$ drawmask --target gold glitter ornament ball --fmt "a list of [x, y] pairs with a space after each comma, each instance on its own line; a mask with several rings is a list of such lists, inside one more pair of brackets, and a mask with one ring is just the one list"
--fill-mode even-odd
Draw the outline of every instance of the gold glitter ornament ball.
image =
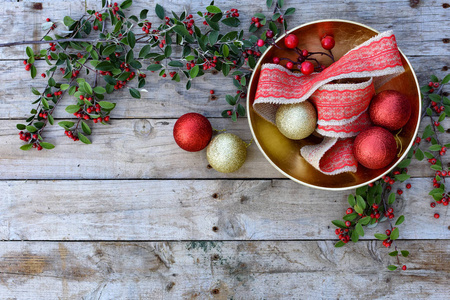
[[276, 113], [276, 124], [280, 132], [285, 136], [290, 139], [297, 140], [303, 139], [307, 137], [313, 133], [316, 127], [317, 121], [317, 116], [316, 111], [313, 105], [309, 101], [305, 101], [301, 103], [282, 105], [279, 107]]
[[223, 173], [228, 173], [233, 172], [239, 169], [244, 163], [246, 159], [247, 152], [247, 148], [245, 143], [237, 136], [233, 134], [229, 133], [223, 133], [213, 138], [207, 148], [207, 159], [210, 165], [216, 170]]

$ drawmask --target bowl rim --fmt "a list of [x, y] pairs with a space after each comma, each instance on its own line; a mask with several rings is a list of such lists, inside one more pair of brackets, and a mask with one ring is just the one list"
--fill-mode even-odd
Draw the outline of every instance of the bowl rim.
[[[304, 182], [290, 175], [277, 166], [267, 155], [260, 144], [255, 134], [252, 124], [252, 118], [250, 113], [248, 113], [247, 118], [253, 139], [261, 152], [269, 163], [282, 174], [295, 182], [296, 182], [309, 187], [322, 190], [335, 191], [340, 191], [354, 189], [367, 185], [370, 183], [378, 180], [393, 170], [399, 163], [405, 159], [414, 142], [413, 138], [406, 148], [403, 154], [393, 166], [378, 176], [368, 181], [352, 186], [334, 188], [336, 187], [324, 187]], [[337, 22], [348, 23], [364, 27], [378, 34], [381, 32], [371, 27], [361, 23], [349, 20], [339, 19], [321, 19], [302, 24], [287, 31], [274, 42], [275, 44], [282, 40], [286, 35], [299, 29], [313, 24], [329, 22]], [[420, 87], [414, 70], [410, 62], [404, 53], [398, 48], [399, 51], [409, 66], [414, 79], [419, 97], [418, 118], [416, 127], [413, 136], [417, 136], [420, 125], [422, 106]], [[261, 65], [264, 58], [272, 47], [272, 45], [267, 48], [258, 61], [253, 70], [258, 69]], [[250, 105], [250, 93], [247, 93], [246, 103], [248, 112]], [[255, 72], [253, 72], [249, 82], [249, 87], [251, 87], [255, 78]]]

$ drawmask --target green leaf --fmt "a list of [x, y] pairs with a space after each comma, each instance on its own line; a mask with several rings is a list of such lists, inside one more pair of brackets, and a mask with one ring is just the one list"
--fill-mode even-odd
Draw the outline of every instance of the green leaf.
[[364, 211], [357, 203], [354, 207], [355, 211], [360, 214], [362, 214]]
[[140, 19], [145, 19], [147, 18], [148, 10], [149, 9], [143, 9], [140, 13]]
[[342, 218], [346, 221], [351, 221], [355, 219], [358, 215], [357, 213], [350, 213], [352, 214], [347, 214]]
[[131, 48], [135, 48], [134, 47], [136, 43], [136, 39], [134, 33], [131, 31], [129, 31], [127, 37], [128, 44]]
[[278, 0], [278, 4], [279, 8], [282, 8], [284, 4], [284, 0]]
[[267, 9], [268, 7], [269, 9], [272, 5], [272, 2], [274, 1], [270, 0], [266, 0]]
[[34, 54], [33, 50], [29, 47], [27, 45], [26, 50], [26, 52], [27, 56], [31, 58], [32, 56], [33, 58]]
[[56, 147], [53, 145], [53, 144], [45, 142], [40, 142], [40, 145], [45, 149], [52, 149]]
[[153, 65], [149, 65], [147, 68], [147, 70], [152, 71], [157, 71], [161, 69], [162, 69], [163, 66], [159, 64], [151, 64]]
[[364, 231], [362, 225], [359, 223], [357, 223], [355, 227], [356, 232], [357, 230], [358, 235], [363, 236], [364, 236]]
[[127, 62], [125, 63], [129, 63], [134, 60], [134, 54], [132, 49], [128, 51], [126, 55], [125, 61]]
[[44, 98], [42, 98], [41, 102], [44, 108], [45, 109], [49, 109], [49, 106], [48, 101]]
[[174, 61], [170, 61], [168, 64], [169, 66], [181, 68], [182, 67], [184, 67], [184, 64], [183, 63], [179, 61], [173, 60]]
[[60, 88], [62, 91], [66, 90], [71, 86], [68, 84], [61, 84]]
[[388, 237], [388, 236], [384, 234], [380, 234], [376, 233], [378, 234], [374, 234], [375, 238], [379, 239], [377, 240], [381, 240], [383, 241], [387, 239]]
[[411, 175], [407, 174], [397, 174], [399, 175], [395, 175], [395, 178], [400, 181], [403, 182], [411, 177]]
[[63, 23], [68, 27], [72, 26], [76, 21], [74, 20], [70, 17], [69, 16], [65, 16], [63, 20]]
[[162, 6], [158, 4], [156, 4], [156, 6], [155, 11], [157, 16], [162, 20], [164, 19], [165, 15], [165, 14], [164, 10]]
[[411, 159], [406, 159], [404, 160], [400, 163], [399, 163], [397, 167], [400, 168], [405, 168], [409, 166], [411, 162]]
[[447, 84], [450, 80], [450, 74], [447, 74], [443, 79], [441, 83], [442, 84]]
[[438, 82], [439, 80], [435, 75], [431, 75], [430, 78], [432, 82]]
[[398, 255], [398, 251], [393, 251], [389, 253], [389, 257], [390, 256], [394, 257]]
[[78, 136], [79, 140], [86, 144], [91, 144], [91, 141], [85, 136], [80, 132], [78, 132]]
[[125, 9], [129, 8], [132, 4], [132, 0], [126, 0], [120, 4], [120, 8], [123, 9]]
[[366, 208], [366, 203], [364, 199], [359, 195], [357, 195], [356, 198], [357, 205], [363, 210]]
[[56, 85], [56, 82], [54, 78], [52, 77], [51, 76], [48, 80], [48, 85], [52, 87]]
[[231, 18], [226, 18], [221, 21], [224, 24], [230, 27], [239, 27], [240, 23], [240, 21], [239, 19], [234, 17], [229, 17]]
[[37, 131], [37, 128], [31, 125], [27, 125], [29, 126], [26, 126], [26, 130], [27, 130], [31, 133], [33, 133]]
[[228, 57], [229, 55], [229, 47], [225, 44], [223, 44], [222, 52], [224, 57]]
[[337, 248], [344, 246], [346, 244], [342, 241], [338, 241], [335, 245], [336, 249]]
[[93, 94], [93, 92], [92, 88], [89, 83], [85, 82], [84, 81], [83, 85], [86, 92], [91, 95]]
[[442, 166], [436, 165], [431, 165], [430, 168], [434, 170], [438, 170], [438, 171], [442, 170]]
[[33, 145], [34, 144], [26, 144], [22, 146], [21, 145], [20, 149], [26, 151], [31, 149]]
[[401, 254], [403, 257], [408, 257], [409, 255], [409, 251], [405, 250], [403, 250], [402, 249]]
[[37, 74], [37, 71], [35, 66], [33, 65], [31, 65], [31, 68], [30, 72], [31, 78], [35, 78]]
[[356, 243], [356, 241], [357, 243], [359, 239], [359, 235], [357, 231], [355, 230], [353, 230], [351, 234], [351, 238], [352, 242]]
[[81, 125], [82, 129], [85, 134], [89, 135], [91, 134], [91, 130], [89, 126], [83, 121], [81, 121]]
[[422, 161], [424, 159], [424, 155], [423, 151], [419, 148], [417, 148], [415, 153], [415, 157], [418, 161]]
[[254, 69], [256, 65], [256, 62], [254, 57], [253, 56], [249, 56], [248, 59], [248, 64], [251, 69]]
[[172, 79], [173, 81], [180, 82], [180, 76], [177, 72]]
[[17, 123], [16, 128], [20, 130], [25, 130], [26, 128], [27, 127], [23, 124], [18, 124]]
[[52, 115], [50, 114], [48, 114], [47, 119], [48, 117], [49, 124], [52, 125], [54, 124], [54, 119]]
[[93, 91], [97, 94], [102, 94], [106, 93], [106, 89], [100, 86], [98, 86], [94, 88]]
[[388, 204], [391, 205], [395, 202], [396, 196], [396, 194], [394, 193], [390, 193], [389, 197], [388, 198]]
[[172, 47], [170, 46], [166, 46], [164, 50], [164, 55], [166, 58], [170, 57], [170, 56], [172, 53]]
[[345, 222], [341, 220], [333, 220], [332, 223], [336, 226], [340, 228], [346, 229], [349, 227], [345, 226]]
[[226, 95], [226, 99], [227, 103], [233, 106], [236, 104], [236, 100], [233, 96], [229, 95]]
[[111, 44], [113, 45], [110, 45], [103, 50], [102, 53], [103, 56], [108, 56], [113, 53], [114, 53], [117, 47], [115, 44]]
[[356, 203], [354, 195], [350, 194], [348, 197], [348, 199], [347, 199], [349, 204], [351, 207], [355, 206]]
[[74, 122], [66, 121], [61, 121], [57, 123], [59, 124], [58, 125], [64, 128], [65, 129], [69, 129], [74, 126]]
[[131, 88], [129, 90], [132, 97], [135, 98], [140, 99], [141, 97], [140, 93], [137, 89]]
[[367, 216], [363, 218], [358, 221], [358, 223], [362, 224], [360, 225], [365, 225], [369, 224], [370, 220], [371, 222], [371, 217], [369, 216]]
[[295, 8], [291, 8], [293, 7], [289, 8], [285, 11], [284, 16], [288, 16], [294, 14], [295, 12]]
[[446, 117], [446, 113], [444, 112], [443, 111], [439, 117], [438, 122], [442, 122], [445, 118]]
[[190, 76], [191, 78], [195, 78], [198, 75], [199, 71], [199, 67], [200, 66], [196, 65], [190, 70]]
[[397, 220], [395, 224], [397, 226], [403, 223], [405, 218], [402, 214]]
[[397, 269], [397, 266], [393, 265], [389, 265], [388, 267], [387, 265], [388, 270], [393, 271]]
[[216, 13], [221, 13], [221, 11], [217, 6], [211, 5], [209, 6], [207, 6], [206, 9], [209, 13], [218, 14]]
[[237, 107], [237, 112], [239, 115], [240, 116], [245, 116], [245, 108], [239, 103]]
[[151, 49], [150, 45], [146, 45], [140, 50], [139, 55], [140, 58], [144, 58], [147, 54], [149, 54]]
[[110, 110], [114, 109], [115, 105], [115, 103], [113, 103], [105, 101], [101, 101], [97, 103], [103, 108], [107, 110]]
[[39, 97], [40, 93], [37, 89], [36, 89], [33, 87], [32, 88], [32, 92], [34, 95], [38, 95]]
[[395, 240], [398, 239], [399, 235], [399, 230], [398, 228], [394, 228], [391, 233], [390, 238], [391, 240]]
[[214, 30], [219, 31], [220, 29], [219, 25], [218, 23], [211, 20], [210, 18], [206, 17], [205, 19], [209, 26]]
[[80, 106], [76, 105], [70, 105], [68, 106], [67, 106], [65, 110], [67, 110], [65, 111], [71, 114], [78, 112], [80, 108]]
[[96, 69], [102, 71], [111, 71], [115, 69], [114, 65], [107, 61], [103, 61], [101, 62], [95, 66]]
[[431, 145], [429, 148], [430, 151], [439, 151], [441, 150], [441, 146], [438, 144], [434, 144], [436, 145]]
[[282, 15], [280, 13], [276, 13], [274, 14], [273, 14], [271, 19], [274, 21], [275, 21]]

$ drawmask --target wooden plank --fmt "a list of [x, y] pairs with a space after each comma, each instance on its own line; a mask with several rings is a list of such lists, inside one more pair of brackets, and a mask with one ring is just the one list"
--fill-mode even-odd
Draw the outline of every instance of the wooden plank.
[[450, 249], [450, 241], [399, 241], [399, 246], [410, 251], [410, 257], [402, 260], [409, 268], [405, 271], [387, 271], [386, 266], [396, 260], [387, 255], [388, 250], [376, 242], [362, 242], [351, 247], [335, 249], [330, 241], [306, 242], [203, 242], [140, 243], [136, 242], [129, 243], [5, 242], [0, 243], [0, 260], [1, 272], [0, 297], [11, 299], [121, 299], [286, 299], [307, 298], [336, 299], [336, 297], [359, 298], [383, 297], [397, 299], [427, 299], [448, 299], [448, 275], [450, 264], [448, 253]]
[[[0, 239], [5, 240], [313, 240], [326, 239], [337, 240], [331, 220], [342, 218], [348, 205], [346, 191], [332, 193], [305, 187], [288, 180], [216, 180], [134, 181], [65, 180], [61, 181], [0, 181], [0, 212]], [[414, 188], [407, 190], [400, 184], [405, 193], [398, 198], [394, 207], [396, 216], [405, 215], [407, 220], [402, 224], [400, 239], [450, 239], [450, 232], [448, 228], [448, 210], [441, 206], [435, 209], [430, 208], [431, 197], [427, 195], [431, 185], [431, 179], [418, 178], [409, 181]], [[366, 235], [360, 239], [374, 239], [373, 234], [389, 228], [387, 222], [374, 229], [366, 229]], [[439, 221], [433, 218], [435, 211], [442, 215]]]
[[[223, 110], [231, 108], [224, 99], [226, 94], [235, 94], [236, 90], [231, 77], [226, 78], [221, 74], [208, 74], [203, 77], [195, 79], [190, 90], [186, 91], [184, 81], [179, 83], [159, 77], [155, 74], [148, 72], [148, 81], [145, 88], [149, 92], [142, 92], [142, 99], [132, 98], [126, 89], [107, 95], [108, 101], [115, 102], [117, 106], [112, 113], [112, 118], [177, 118], [185, 113], [193, 111], [201, 113], [208, 117], [220, 117]], [[35, 106], [30, 104], [37, 98], [31, 91], [31, 86], [41, 91], [45, 88], [47, 81], [39, 76], [34, 80], [30, 80], [29, 75], [23, 68], [22, 61], [0, 61], [0, 69], [4, 70], [0, 75], [2, 86], [0, 90], [0, 119], [19, 118], [26, 119], [29, 115], [30, 110]], [[441, 78], [448, 74], [445, 67], [449, 64], [450, 56], [440, 56], [432, 59], [428, 57], [410, 57], [410, 61], [416, 72], [421, 85], [428, 84], [429, 76], [433, 74]], [[56, 110], [55, 117], [63, 118], [71, 116], [63, 110], [74, 102], [73, 98], [67, 95]], [[49, 66], [44, 62], [35, 63], [39, 73], [44, 71]], [[210, 95], [209, 90], [215, 90], [215, 98]], [[62, 79], [58, 74], [55, 79]], [[136, 87], [134, 82], [130, 87]], [[246, 99], [241, 100], [244, 104]]]
[[[248, 148], [247, 161], [237, 172], [229, 174], [220, 173], [208, 167], [205, 150], [193, 153], [184, 151], [176, 145], [173, 139], [173, 126], [176, 120], [172, 119], [129, 119], [127, 120], [113, 120], [110, 126], [98, 125], [94, 127], [92, 138], [93, 145], [85, 145], [80, 142], [76, 143], [64, 136], [64, 130], [57, 125], [51, 126], [46, 130], [47, 141], [57, 144], [56, 148], [50, 151], [34, 151], [28, 152], [18, 150], [22, 143], [19, 138], [16, 126], [17, 121], [0, 120], [0, 145], [0, 164], [2, 168], [0, 175], [0, 179], [138, 179], [199, 178], [284, 178], [265, 158], [255, 144]], [[251, 135], [246, 118], [234, 123], [227, 119], [211, 119], [213, 128], [220, 129], [227, 128], [228, 132], [236, 134], [248, 143], [251, 139]], [[426, 162], [412, 161], [409, 174], [416, 177], [431, 176], [435, 173], [429, 168]], [[450, 134], [446, 133], [440, 135], [442, 143], [450, 143]], [[450, 128], [450, 120], [444, 120], [441, 124], [445, 129]], [[424, 141], [421, 149], [428, 149], [428, 144]], [[423, 121], [422, 128], [428, 123]]]
[[[392, 1], [373, 1], [359, 0], [348, 2], [338, 2], [331, 0], [322, 1], [318, 3], [300, 0], [285, 1], [285, 7], [293, 7], [297, 9], [295, 15], [287, 18], [291, 28], [307, 22], [323, 19], [346, 19], [363, 23], [380, 31], [392, 29], [395, 31], [400, 47], [407, 55], [423, 55], [432, 56], [447, 55], [450, 49], [450, 45], [442, 40], [450, 37], [441, 29], [449, 26], [448, 11], [443, 6], [444, 0], [422, 3], [415, 7], [411, 7], [409, 1], [398, 0]], [[44, 33], [41, 29], [41, 25], [48, 16], [54, 20], [63, 18], [63, 16], [69, 15], [75, 18], [81, 17], [85, 7], [89, 9], [100, 9], [99, 1], [93, 0], [85, 1], [79, 0], [73, 1], [60, 0], [37, 2], [25, 1], [16, 3], [10, 2], [0, 8], [0, 15], [4, 21], [0, 25], [3, 41], [38, 40]], [[236, 5], [236, 1], [224, 0], [216, 4], [225, 9], [238, 8], [241, 16], [242, 24], [241, 28], [248, 27], [252, 15], [257, 12], [272, 15], [265, 5], [265, 1], [257, 1], [249, 5]], [[173, 11], [180, 13], [183, 7], [194, 14], [198, 11], [205, 11], [205, 7], [211, 2], [207, 1], [195, 1], [187, 3], [183, 1], [167, 1], [162, 4], [167, 12]], [[155, 23], [159, 23], [154, 11], [154, 4], [143, 0], [135, 0], [130, 12], [138, 15], [141, 9], [149, 9], [148, 19]], [[0, 50], [0, 59], [19, 59], [25, 56], [25, 46], [17, 46]]]

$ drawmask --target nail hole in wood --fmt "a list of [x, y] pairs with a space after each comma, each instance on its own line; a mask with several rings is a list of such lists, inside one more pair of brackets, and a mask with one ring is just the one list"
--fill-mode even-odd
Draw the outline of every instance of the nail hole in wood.
[[444, 92], [443, 95], [444, 96], [446, 97], [450, 95], [449, 94], [448, 92]]
[[214, 70], [211, 71], [211, 74], [214, 75], [218, 74], [218, 71], [214, 69]]
[[220, 229], [216, 226], [213, 226], [212, 229], [215, 233], [216, 232]]
[[213, 101], [217, 100], [217, 96], [213, 95], [211, 95], [210, 98], [211, 101]]
[[243, 203], [249, 200], [250, 199], [246, 196], [241, 196], [240, 201], [240, 203]]
[[173, 287], [175, 284], [175, 282], [171, 282], [167, 284], [166, 289], [168, 291], [170, 291]]
[[450, 133], [450, 128], [445, 131], [448, 133]]
[[34, 3], [33, 5], [33, 9], [42, 10], [43, 8], [42, 3]]
[[220, 293], [219, 289], [214, 289], [210, 292], [215, 295], [216, 295]]
[[443, 3], [442, 5], [443, 9], [444, 7], [445, 9], [450, 7], [450, 4], [446, 3]]
[[449, 38], [445, 38], [441, 41], [443, 41], [443, 43], [450, 43], [450, 39]]
[[219, 198], [218, 197], [218, 194], [216, 193], [215, 193], [211, 196], [215, 199]]
[[420, 0], [410, 0], [410, 7], [414, 8], [417, 7], [420, 2]]
[[442, 71], [447, 71], [448, 69], [447, 65], [446, 67], [445, 65], [442, 69]]
[[220, 258], [218, 254], [213, 254], [215, 255], [212, 255], [211, 259], [214, 260], [219, 260], [219, 258]]
[[207, 169], [212, 169], [212, 166], [208, 164], [207, 167]]

